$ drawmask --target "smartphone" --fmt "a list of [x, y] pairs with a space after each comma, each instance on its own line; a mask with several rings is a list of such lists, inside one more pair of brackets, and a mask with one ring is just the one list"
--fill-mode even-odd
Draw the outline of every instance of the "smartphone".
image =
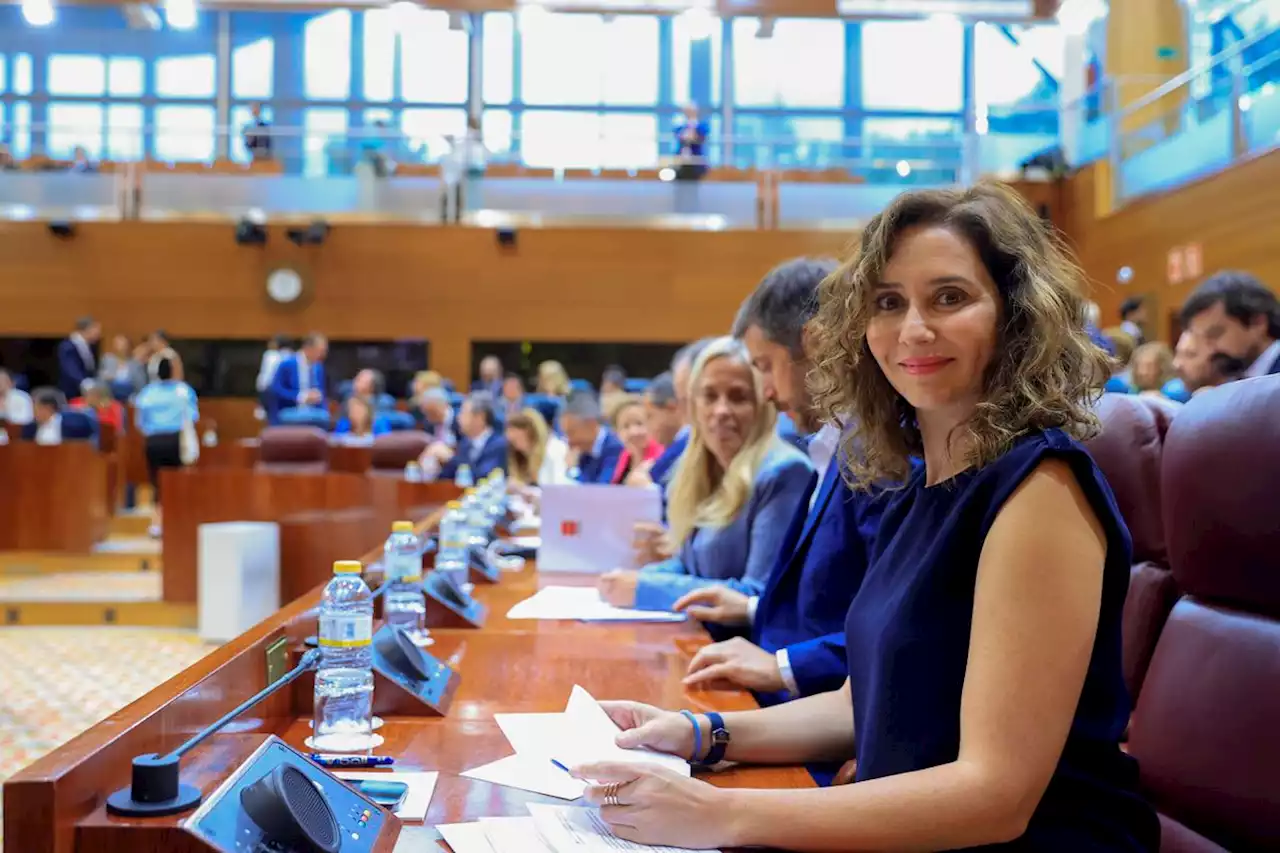
[[401, 803], [407, 794], [408, 788], [407, 783], [391, 780], [360, 780], [357, 785], [357, 790], [366, 796], [378, 805], [390, 811], [394, 811]]

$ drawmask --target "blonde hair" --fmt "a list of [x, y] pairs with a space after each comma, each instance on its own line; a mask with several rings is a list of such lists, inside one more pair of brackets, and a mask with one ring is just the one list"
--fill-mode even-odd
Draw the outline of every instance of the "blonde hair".
[[[673, 552], [678, 550], [695, 527], [722, 527], [732, 522], [747, 504], [753, 491], [755, 477], [766, 456], [780, 441], [775, 433], [776, 413], [772, 404], [765, 399], [760, 375], [751, 368], [749, 356], [742, 343], [731, 337], [721, 337], [713, 340], [705, 347], [693, 364], [690, 379], [690, 430], [688, 443], [675, 468], [668, 490], [668, 524], [667, 541]], [[723, 468], [711, 452], [695, 413], [702, 376], [708, 364], [720, 358], [733, 359], [745, 367], [751, 377], [757, 408], [756, 417], [746, 436], [742, 447], [727, 468]]]
[[526, 408], [512, 415], [507, 419], [506, 428], [522, 430], [533, 437], [532, 449], [526, 456], [509, 443], [507, 457], [508, 476], [515, 483], [525, 485], [536, 485], [544, 457], [549, 434], [549, 429], [543, 416], [536, 409]]
[[970, 244], [994, 282], [1002, 305], [996, 331], [998, 344], [984, 375], [983, 397], [956, 435], [966, 440], [967, 464], [980, 468], [1004, 454], [1018, 437], [1033, 431], [1059, 427], [1080, 440], [1096, 434], [1099, 423], [1090, 406], [1098, 394], [1097, 377], [1106, 373], [1110, 358], [1085, 333], [1084, 276], [1060, 239], [1017, 192], [1002, 184], [983, 180], [970, 189], [904, 192], [868, 224], [854, 253], [822, 284], [820, 309], [815, 321], [815, 367], [809, 378], [817, 407], [828, 423], [851, 415], [856, 427], [842, 442], [847, 476], [853, 487], [867, 489], [876, 483], [905, 481], [909, 472], [909, 458], [924, 452], [914, 410], [886, 378], [867, 346], [867, 329], [873, 313], [875, 288], [905, 231], [930, 226], [947, 228]]
[[1114, 350], [1117, 364], [1122, 367], [1128, 365], [1137, 346], [1135, 338], [1121, 327], [1117, 326], [1102, 330], [1102, 334], [1110, 341]]
[[570, 383], [568, 374], [562, 364], [554, 360], [548, 360], [540, 363], [537, 372], [537, 390], [541, 393], [557, 397], [567, 397], [570, 392]]
[[442, 387], [443, 381], [441, 374], [434, 370], [424, 370], [416, 373], [413, 382], [413, 386], [419, 393], [432, 388]]
[[[1165, 383], [1174, 378], [1175, 374], [1173, 364], [1174, 354], [1168, 345], [1161, 342], [1149, 342], [1138, 347], [1133, 352], [1129, 362], [1131, 380], [1134, 387], [1139, 391], [1159, 391]], [[1140, 359], [1148, 355], [1153, 355], [1156, 361], [1157, 369], [1157, 377], [1153, 385], [1142, 382], [1137, 369]]]
[[612, 411], [605, 414], [614, 431], [618, 432], [618, 422], [623, 411], [630, 407], [637, 406], [644, 407], [644, 398], [640, 395], [623, 393], [616, 396], [616, 399], [612, 401]]

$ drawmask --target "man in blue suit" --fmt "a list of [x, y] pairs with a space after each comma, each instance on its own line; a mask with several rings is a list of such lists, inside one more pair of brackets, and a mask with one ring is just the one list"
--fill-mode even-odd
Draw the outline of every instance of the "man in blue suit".
[[725, 681], [753, 690], [763, 705], [836, 689], [847, 679], [844, 633], [845, 614], [862, 581], [884, 502], [883, 498], [849, 491], [841, 475], [837, 452], [843, 437], [839, 426], [819, 425], [804, 378], [811, 365], [806, 355], [806, 325], [816, 312], [818, 284], [835, 268], [834, 262], [798, 259], [772, 270], [742, 306], [732, 333], [743, 340], [762, 379], [766, 396], [792, 418], [798, 430], [809, 435], [808, 450], [822, 481], [807, 505], [797, 506], [783, 548], [763, 594], [757, 600], [719, 585], [693, 591], [675, 605], [706, 621], [749, 628], [750, 639], [737, 637], [702, 648], [691, 662], [685, 684]]
[[494, 400], [487, 392], [474, 392], [465, 399], [456, 418], [460, 440], [455, 449], [444, 442], [436, 442], [425, 451], [421, 461], [424, 476], [427, 480], [454, 479], [462, 465], [469, 466], [474, 480], [479, 480], [495, 470], [505, 470], [507, 459], [507, 443], [498, 423]]
[[561, 424], [571, 451], [577, 455], [577, 463], [570, 468], [578, 470], [575, 479], [583, 483], [608, 483], [611, 479], [624, 448], [620, 439], [603, 423], [600, 403], [593, 392], [577, 392], [570, 396], [561, 417]]
[[96, 357], [93, 348], [100, 336], [101, 327], [92, 317], [84, 317], [77, 321], [75, 329], [68, 338], [58, 343], [57, 354], [59, 366], [59, 377], [58, 388], [68, 400], [81, 396], [84, 381], [95, 378], [97, 371]]
[[1220, 354], [1245, 366], [1243, 378], [1280, 373], [1280, 301], [1270, 289], [1250, 273], [1228, 270], [1216, 273], [1200, 285], [1187, 299], [1182, 309], [1181, 322], [1184, 329], [1189, 332], [1212, 354]]
[[33, 420], [22, 427], [21, 438], [42, 445], [58, 445], [66, 441], [88, 441], [96, 444], [98, 437], [98, 426], [96, 417], [91, 412], [68, 410], [63, 396], [58, 388], [38, 388], [32, 393], [33, 407]]
[[297, 352], [282, 359], [276, 369], [266, 396], [267, 407], [266, 412], [269, 424], [278, 424], [281, 411], [300, 406], [324, 407], [326, 399], [326, 381], [324, 363], [328, 350], [328, 341], [323, 335], [314, 332], [309, 334]]

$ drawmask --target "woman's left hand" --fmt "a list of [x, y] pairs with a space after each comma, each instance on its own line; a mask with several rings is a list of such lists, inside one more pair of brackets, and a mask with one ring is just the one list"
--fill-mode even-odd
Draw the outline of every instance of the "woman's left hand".
[[630, 608], [634, 606], [639, 577], [639, 573], [633, 570], [617, 569], [606, 573], [601, 576], [598, 583], [598, 589], [603, 600], [616, 607]]
[[[584, 796], [587, 802], [600, 807], [600, 815], [619, 838], [639, 843], [701, 849], [733, 846], [730, 829], [731, 810], [727, 802], [729, 791], [660, 767], [649, 765], [606, 762], [572, 768], [573, 775], [590, 782]], [[616, 784], [617, 805], [606, 805], [605, 800]]]

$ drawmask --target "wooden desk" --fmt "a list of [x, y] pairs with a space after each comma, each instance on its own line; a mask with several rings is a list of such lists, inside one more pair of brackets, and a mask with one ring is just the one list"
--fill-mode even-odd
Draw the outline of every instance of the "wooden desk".
[[0, 550], [32, 550], [87, 554], [106, 536], [109, 514], [107, 497], [108, 481], [108, 459], [88, 442], [69, 442], [55, 446], [40, 446], [32, 442], [16, 441], [0, 447], [0, 496]]
[[[543, 576], [530, 569], [504, 575], [501, 585], [477, 588], [477, 596], [491, 607], [490, 623], [482, 630], [433, 630], [436, 641], [430, 652], [455, 663], [462, 680], [449, 713], [445, 718], [389, 717], [380, 733], [387, 739], [380, 753], [396, 755], [399, 769], [441, 771], [426, 825], [524, 813], [527, 802], [558, 802], [534, 794], [459, 777], [455, 774], [511, 753], [491, 714], [498, 711], [562, 711], [573, 684], [580, 684], [599, 698], [627, 697], [664, 706], [732, 710], [754, 707], [751, 695], [741, 691], [685, 691], [680, 682], [691, 649], [707, 640], [696, 624], [589, 625], [573, 622], [514, 622], [500, 617], [510, 603], [533, 593], [541, 583], [586, 583], [582, 576]], [[317, 588], [123, 710], [11, 778], [4, 788], [5, 843], [24, 853], [155, 853], [175, 849], [173, 831], [187, 815], [147, 820], [119, 819], [106, 814], [105, 796], [128, 783], [130, 758], [138, 753], [167, 751], [266, 684], [264, 648], [282, 636], [289, 639], [296, 655], [316, 626]], [[227, 778], [267, 735], [275, 734], [299, 748], [309, 731], [311, 695], [301, 688], [273, 695], [224, 732], [210, 738], [184, 758], [184, 780], [208, 792]], [[813, 781], [801, 767], [742, 767], [706, 777], [715, 784], [746, 787], [810, 787]], [[364, 558], [369, 565], [381, 552], [375, 547]], [[421, 525], [428, 528], [439, 518], [436, 512]]]

